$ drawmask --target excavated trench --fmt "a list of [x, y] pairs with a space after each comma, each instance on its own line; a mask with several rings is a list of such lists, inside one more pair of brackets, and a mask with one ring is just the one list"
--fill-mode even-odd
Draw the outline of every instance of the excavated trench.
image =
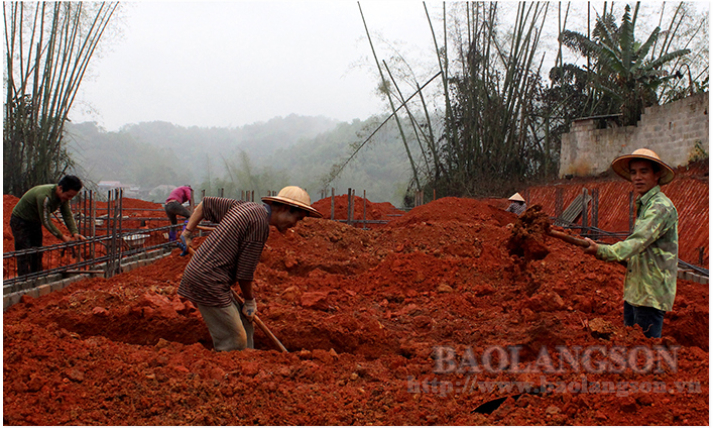
[[[410, 211], [387, 225], [365, 231], [327, 220], [308, 219], [284, 235], [272, 231], [253, 282], [261, 319], [290, 352], [280, 354], [259, 330], [255, 334], [256, 350], [216, 354], [198, 310], [175, 294], [188, 259], [175, 253], [152, 264], [108, 279], [85, 280], [38, 299], [25, 298], [4, 314], [4, 422], [9, 425], [101, 424], [106, 425], [347, 425], [539, 425], [627, 425], [635, 412], [638, 423], [703, 424], [708, 421], [708, 286], [679, 280], [675, 310], [666, 315], [663, 340], [647, 341], [640, 330], [621, 326], [621, 288], [624, 268], [583, 255], [582, 250], [554, 239], [545, 242], [549, 253], [540, 258], [510, 253], [507, 244], [517, 217], [489, 203], [469, 199], [443, 198]], [[468, 373], [436, 372], [439, 347], [453, 348], [458, 364], [468, 354], [479, 360], [493, 348], [519, 349], [521, 363], [536, 362], [542, 349], [604, 347], [634, 348], [643, 344], [678, 348], [677, 372], [576, 373], [567, 371], [549, 376], [514, 374], [505, 369], [468, 378]], [[467, 391], [454, 388], [464, 382], [577, 382], [582, 376], [614, 382], [693, 382], [692, 392], [664, 394], [653, 398], [667, 401], [665, 406], [653, 406], [647, 394], [612, 395], [559, 393], [514, 395], [484, 386]], [[503, 399], [489, 411], [473, 412], [479, 405]]]

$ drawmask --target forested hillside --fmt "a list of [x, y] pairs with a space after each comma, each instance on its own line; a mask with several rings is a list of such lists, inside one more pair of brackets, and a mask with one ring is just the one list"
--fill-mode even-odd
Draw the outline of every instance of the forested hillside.
[[117, 132], [108, 132], [91, 123], [67, 124], [66, 139], [78, 173], [88, 182], [115, 181], [140, 186], [147, 199], [161, 201], [166, 190], [155, 189], [162, 185], [176, 186], [189, 183], [197, 190], [206, 190], [206, 195], [217, 195], [222, 187], [225, 197], [240, 197], [240, 190], [255, 190], [256, 195], [264, 195], [269, 190], [278, 190], [285, 185], [294, 184], [306, 188], [314, 200], [320, 198], [320, 189], [335, 187], [337, 194], [346, 193], [348, 187], [357, 189], [359, 196], [366, 189], [368, 198], [377, 201], [388, 201], [400, 206], [412, 173], [396, 126], [388, 124], [380, 129], [358, 153], [337, 178], [327, 184], [326, 179], [335, 165], [341, 165], [384, 119], [375, 117], [366, 121], [338, 122], [328, 118], [291, 115], [237, 128], [186, 128], [164, 122], [152, 122], [127, 125]]

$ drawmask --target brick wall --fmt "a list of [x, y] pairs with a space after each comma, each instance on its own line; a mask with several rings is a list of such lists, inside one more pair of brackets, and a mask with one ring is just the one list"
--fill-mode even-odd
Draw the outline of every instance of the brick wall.
[[599, 174], [608, 170], [612, 160], [621, 155], [630, 153], [639, 148], [645, 147], [655, 151], [667, 163], [673, 167], [687, 164], [697, 153], [696, 144], [699, 144], [708, 154], [709, 148], [709, 135], [708, 92], [661, 106], [655, 106], [647, 108], [637, 126], [615, 127], [604, 129], [596, 129], [600, 119], [585, 119], [574, 121], [570, 132], [562, 136], [559, 177], [563, 177], [567, 175], [584, 176]]

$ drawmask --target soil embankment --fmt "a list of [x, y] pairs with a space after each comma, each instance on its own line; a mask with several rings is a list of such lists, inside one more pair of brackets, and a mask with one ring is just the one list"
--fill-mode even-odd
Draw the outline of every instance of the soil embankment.
[[[506, 248], [516, 216], [488, 203], [471, 199], [443, 198], [414, 209], [378, 229], [364, 230], [324, 219], [309, 218], [282, 236], [273, 229], [254, 279], [260, 317], [291, 352], [281, 355], [258, 330], [255, 337], [257, 350], [227, 353], [212, 352], [210, 337], [197, 309], [175, 295], [188, 258], [174, 254], [156, 263], [109, 279], [86, 280], [38, 299], [27, 298], [4, 313], [3, 423], [11, 425], [101, 424], [106, 425], [431, 425], [629, 425], [633, 419], [638, 424], [707, 425], [709, 408], [708, 286], [680, 280], [674, 310], [666, 315], [663, 339], [647, 340], [638, 328], [623, 328], [621, 295], [624, 267], [583, 255], [582, 250], [550, 237], [543, 242], [549, 251], [543, 259], [523, 261]], [[520, 384], [581, 385], [582, 381], [616, 385], [619, 391], [578, 393], [566, 389], [509, 398], [490, 415], [472, 412], [484, 402], [517, 394], [506, 389]], [[550, 372], [542, 350], [558, 362], [566, 350], [603, 350], [610, 353], [613, 349], [640, 350], [621, 367], [599, 352], [574, 358], [581, 366]], [[648, 368], [640, 361], [653, 346], [676, 360]], [[481, 367], [480, 373], [435, 373], [450, 361], [463, 368]], [[497, 363], [485, 359], [500, 350], [516, 350], [520, 361], [501, 355]], [[642, 387], [663, 384], [669, 391], [652, 393]], [[314, 203], [328, 216], [330, 200]], [[541, 372], [517, 370], [529, 363]], [[452, 348], [454, 359], [441, 358]], [[367, 216], [376, 210], [367, 203]]]

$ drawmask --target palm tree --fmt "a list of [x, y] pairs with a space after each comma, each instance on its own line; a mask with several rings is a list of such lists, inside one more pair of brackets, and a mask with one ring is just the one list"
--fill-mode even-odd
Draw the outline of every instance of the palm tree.
[[[663, 68], [669, 62], [690, 53], [690, 49], [682, 49], [671, 52], [662, 52], [656, 59], [651, 49], [655, 44], [661, 32], [660, 27], [656, 27], [643, 44], [636, 41], [634, 34], [639, 3], [637, 3], [632, 20], [630, 5], [626, 6], [621, 25], [617, 27], [610, 13], [597, 18], [597, 22], [591, 39], [580, 33], [569, 31], [563, 31], [560, 37], [564, 45], [594, 60], [592, 68], [586, 71], [592, 87], [599, 91], [599, 102], [604, 98], [609, 98], [618, 104], [624, 125], [636, 125], [645, 107], [658, 104], [658, 89], [663, 82], [676, 77], [681, 77], [680, 73], [670, 74]], [[566, 64], [571, 69], [572, 65]]]

